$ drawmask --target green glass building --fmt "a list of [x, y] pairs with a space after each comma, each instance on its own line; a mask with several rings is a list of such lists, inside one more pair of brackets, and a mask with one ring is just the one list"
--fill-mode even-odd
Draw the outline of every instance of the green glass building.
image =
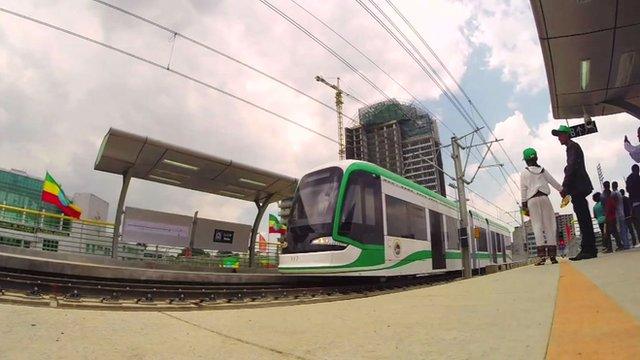
[[58, 214], [61, 213], [58, 208], [50, 204], [41, 202], [41, 194], [44, 180], [30, 175], [25, 172], [18, 170], [7, 170], [0, 168], [0, 204], [14, 207], [25, 208], [39, 211], [43, 210], [47, 212]]

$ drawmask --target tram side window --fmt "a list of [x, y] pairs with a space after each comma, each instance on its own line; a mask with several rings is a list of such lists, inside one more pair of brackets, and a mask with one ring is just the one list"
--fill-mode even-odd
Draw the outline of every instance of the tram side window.
[[426, 220], [426, 213], [425, 208], [416, 205], [389, 195], [385, 195], [387, 228], [387, 234], [391, 236], [421, 240], [428, 240]]
[[459, 223], [458, 219], [449, 216], [445, 216], [447, 229], [447, 249], [452, 250], [456, 250], [460, 249], [459, 237], [458, 232]]
[[487, 230], [483, 228], [480, 228], [480, 237], [477, 242], [478, 247], [478, 251], [484, 252], [488, 252], [487, 237]]
[[381, 188], [380, 179], [376, 177], [372, 174], [361, 171], [355, 171], [350, 177], [343, 208], [339, 231], [340, 234], [365, 244], [376, 244], [380, 245], [384, 244], [382, 217], [382, 211]]
[[503, 251], [502, 247], [503, 245], [504, 238], [502, 234], [496, 233], [496, 252], [498, 253], [502, 253]]

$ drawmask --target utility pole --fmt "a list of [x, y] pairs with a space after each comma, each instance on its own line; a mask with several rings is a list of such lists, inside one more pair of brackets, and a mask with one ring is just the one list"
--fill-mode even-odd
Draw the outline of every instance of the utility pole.
[[[469, 213], [467, 207], [467, 201], [465, 189], [465, 185], [470, 185], [477, 175], [480, 169], [491, 167], [502, 166], [502, 164], [483, 165], [493, 143], [500, 141], [499, 139], [478, 144], [473, 144], [474, 135], [483, 128], [478, 128], [470, 133], [460, 137], [453, 136], [451, 139], [452, 153], [452, 158], [454, 163], [456, 186], [458, 194], [458, 199], [460, 222], [459, 235], [462, 259], [463, 275], [466, 279], [472, 277], [471, 257], [469, 235]], [[470, 180], [465, 179], [466, 167], [472, 147], [486, 145], [487, 149], [478, 167]], [[460, 141], [470, 135], [472, 136], [469, 146], [462, 146]], [[467, 150], [466, 158], [463, 165], [462, 159], [461, 150]]]
[[462, 258], [463, 278], [469, 278], [472, 276], [471, 269], [471, 261], [468, 230], [469, 226], [469, 218], [467, 206], [464, 177], [464, 172], [462, 168], [462, 163], [460, 153], [460, 145], [457, 138], [455, 136], [451, 138], [452, 150], [452, 158], [454, 162], [456, 178], [456, 185], [458, 196], [458, 200], [460, 220], [460, 224], [459, 233]]
[[335, 99], [337, 116], [339, 149], [338, 152], [340, 161], [345, 159], [345, 142], [343, 128], [343, 95], [344, 95], [362, 103], [361, 101], [348, 93], [344, 92], [340, 87], [340, 79], [338, 76], [336, 84], [332, 84], [327, 81], [319, 75], [315, 77], [315, 80], [322, 83], [335, 90]]

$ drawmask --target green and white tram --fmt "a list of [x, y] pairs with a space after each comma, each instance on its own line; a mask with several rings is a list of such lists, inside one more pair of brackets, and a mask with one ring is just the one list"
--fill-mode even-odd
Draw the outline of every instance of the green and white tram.
[[[371, 163], [347, 160], [330, 164], [307, 174], [300, 180], [293, 201], [286, 240], [279, 262], [279, 271], [287, 273], [328, 274], [352, 276], [387, 276], [421, 274], [461, 269], [462, 265], [458, 235], [459, 217], [456, 203], [407, 179]], [[470, 212], [470, 227], [479, 233], [478, 240], [471, 236], [472, 263], [475, 268], [510, 262], [511, 256], [505, 245], [510, 243], [510, 232], [507, 226], [486, 218], [475, 212]]]

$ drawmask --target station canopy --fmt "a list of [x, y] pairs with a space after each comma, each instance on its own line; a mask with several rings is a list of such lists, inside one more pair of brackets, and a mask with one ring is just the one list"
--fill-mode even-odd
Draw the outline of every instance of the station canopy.
[[584, 112], [591, 116], [607, 115], [626, 111], [636, 116], [640, 116], [640, 18], [640, 0], [575, 0], [571, 1], [553, 0], [530, 0], [537, 27], [544, 59], [550, 91], [553, 115], [556, 119], [582, 117]]
[[212, 194], [260, 203], [269, 203], [292, 197], [297, 183], [295, 178], [260, 169], [178, 146], [111, 128], [104, 137], [93, 169], [120, 175], [129, 173], [132, 177]]

